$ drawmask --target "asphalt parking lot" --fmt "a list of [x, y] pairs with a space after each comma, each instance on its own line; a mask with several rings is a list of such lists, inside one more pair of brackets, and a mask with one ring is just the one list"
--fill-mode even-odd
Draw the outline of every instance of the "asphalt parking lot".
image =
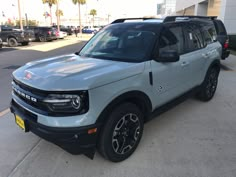
[[123, 162], [119, 163], [112, 163], [103, 159], [97, 152], [93, 161], [82, 155], [77, 156], [71, 155], [58, 147], [37, 137], [31, 133], [24, 133], [21, 129], [17, 127], [14, 121], [14, 116], [7, 111], [0, 115], [0, 177], [103, 177], [236, 177], [236, 171], [236, 89], [236, 57], [231, 55], [227, 60], [222, 62], [222, 68], [219, 79], [219, 84], [215, 96], [212, 101], [205, 103], [199, 101], [191, 98], [165, 113], [152, 120], [145, 125], [144, 133], [140, 144], [135, 152], [130, 158]]
[[[74, 33], [73, 35], [68, 36], [63, 39], [59, 39], [51, 41], [45, 42], [34, 41], [29, 43], [29, 45], [25, 46], [21, 46], [20, 44], [16, 47], [8, 47], [6, 42], [4, 45], [2, 49], [1, 48], [1, 53], [6, 52], [17, 50], [22, 50], [36, 48], [34, 47], [44, 48], [45, 45], [49, 45], [54, 46], [61, 45], [59, 44], [64, 43], [66, 45], [70, 43], [71, 45], [71, 41], [77, 42], [78, 40], [82, 41], [86, 41], [90, 39], [93, 35], [94, 34], [82, 34], [81, 37], [79, 33], [78, 36], [79, 37], [75, 37]], [[52, 48], [46, 49], [49, 51]]]

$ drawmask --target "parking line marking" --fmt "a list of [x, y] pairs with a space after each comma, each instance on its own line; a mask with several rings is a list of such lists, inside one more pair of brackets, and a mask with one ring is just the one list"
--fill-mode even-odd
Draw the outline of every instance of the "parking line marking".
[[5, 110], [0, 112], [0, 117], [4, 116], [5, 115], [10, 112], [10, 109], [9, 108]]

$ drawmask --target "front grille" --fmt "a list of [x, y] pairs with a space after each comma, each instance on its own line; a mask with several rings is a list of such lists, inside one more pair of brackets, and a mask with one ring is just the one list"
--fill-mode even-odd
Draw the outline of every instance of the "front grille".
[[34, 114], [23, 108], [19, 105], [13, 100], [12, 101], [12, 105], [18, 109], [21, 113], [25, 115], [32, 121], [36, 123], [37, 123], [37, 115]]
[[13, 80], [13, 84], [17, 85], [19, 87], [24, 90], [29, 92], [35, 95], [42, 96], [40, 97], [45, 97], [48, 95], [43, 91], [39, 90], [26, 85], [14, 79]]
[[19, 98], [26, 103], [31, 106], [42, 111], [48, 111], [48, 107], [41, 101], [48, 96], [46, 95], [48, 94], [39, 91], [39, 90], [32, 88], [21, 83], [17, 81], [13, 80], [12, 85], [13, 89], [13, 93]]

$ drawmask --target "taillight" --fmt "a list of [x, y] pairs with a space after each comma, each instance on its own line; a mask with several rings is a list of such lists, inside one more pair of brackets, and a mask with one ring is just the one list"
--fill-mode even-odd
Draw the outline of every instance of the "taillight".
[[51, 31], [48, 31], [48, 34], [51, 35]]
[[228, 49], [229, 47], [229, 40], [228, 38], [224, 44], [224, 49]]

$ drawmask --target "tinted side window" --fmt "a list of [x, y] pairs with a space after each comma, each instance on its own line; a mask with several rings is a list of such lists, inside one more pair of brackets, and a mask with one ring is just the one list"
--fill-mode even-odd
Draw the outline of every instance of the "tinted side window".
[[175, 27], [165, 27], [162, 31], [160, 36], [159, 45], [159, 55], [162, 51], [169, 50], [176, 50], [179, 54], [183, 54], [184, 52], [183, 48], [184, 42], [184, 38], [183, 34], [182, 27], [178, 26], [173, 26]]
[[186, 52], [189, 52], [200, 49], [204, 47], [204, 43], [200, 29], [197, 25], [192, 24], [190, 25], [185, 25], [184, 30], [185, 34], [186, 44], [185, 48]]
[[212, 43], [217, 39], [217, 35], [216, 32], [214, 25], [207, 25], [202, 27], [202, 32], [205, 45]]

